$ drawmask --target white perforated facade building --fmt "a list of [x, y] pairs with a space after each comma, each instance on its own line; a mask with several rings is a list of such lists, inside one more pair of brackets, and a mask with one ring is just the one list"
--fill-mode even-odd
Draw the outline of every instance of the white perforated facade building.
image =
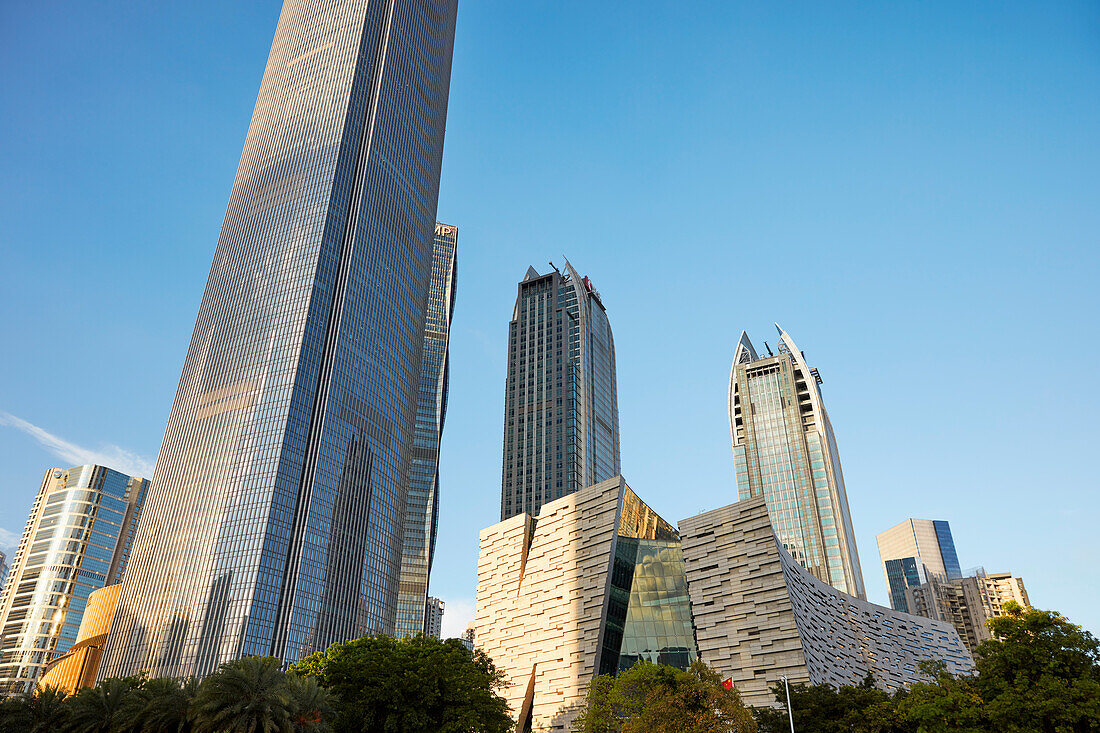
[[881, 688], [893, 690], [921, 679], [918, 663], [925, 660], [943, 660], [951, 673], [960, 674], [973, 670], [973, 661], [952, 625], [895, 611], [848, 595], [814, 577], [782, 548], [773, 531], [763, 497], [755, 497], [681, 521], [679, 525], [699, 653], [705, 663], [726, 678], [732, 677], [746, 704], [758, 706], [776, 704], [769, 688], [786, 675], [791, 682], [828, 683], [835, 686], [859, 684], [870, 673]]

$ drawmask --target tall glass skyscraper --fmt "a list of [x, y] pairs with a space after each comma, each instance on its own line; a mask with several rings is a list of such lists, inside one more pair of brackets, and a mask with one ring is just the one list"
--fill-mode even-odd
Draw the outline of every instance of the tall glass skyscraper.
[[439, 451], [446, 410], [449, 372], [448, 352], [449, 334], [457, 286], [457, 227], [437, 223], [435, 230], [433, 265], [423, 337], [423, 349], [413, 445], [410, 462], [399, 597], [395, 633], [400, 637], [429, 632], [430, 603], [427, 594], [438, 523], [439, 489]]
[[531, 266], [520, 284], [509, 331], [508, 366], [506, 393], [501, 512], [502, 520], [522, 513], [537, 514], [543, 504], [620, 474], [619, 436], [614, 341], [601, 297], [587, 277], [581, 277], [567, 260], [564, 273], [555, 269], [542, 276]]
[[131, 477], [102, 466], [90, 464], [67, 469], [51, 468], [45, 473], [11, 566], [10, 581], [0, 595], [0, 695], [33, 691], [48, 662], [65, 654], [74, 643], [91, 592], [122, 579], [149, 485], [147, 479]]
[[739, 499], [764, 495], [773, 527], [784, 548], [816, 577], [842, 591], [866, 601], [865, 590], [834, 433], [820, 393], [821, 379], [817, 370], [810, 368], [789, 335], [776, 324], [780, 336], [776, 353], [759, 356], [745, 332], [741, 333], [731, 368], [729, 390], [729, 419]]
[[457, 0], [285, 0], [156, 468], [148, 504], [105, 649], [100, 675], [204, 676], [226, 660], [253, 654], [274, 655], [289, 663], [330, 643], [395, 628], [407, 491], [417, 400]]

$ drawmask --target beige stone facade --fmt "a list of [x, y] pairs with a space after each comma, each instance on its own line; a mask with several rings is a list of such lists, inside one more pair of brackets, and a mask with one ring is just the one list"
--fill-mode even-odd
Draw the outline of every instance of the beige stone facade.
[[[640, 640], [631, 630], [646, 626], [656, 638], [658, 650], [640, 653], [641, 658], [672, 653], [682, 660], [696, 658], [681, 564], [679, 598], [669, 599], [650, 587], [646, 569], [654, 565], [632, 548], [649, 543], [652, 552], [680, 551], [675, 530], [633, 494], [620, 476], [543, 505], [537, 518], [523, 513], [481, 531], [474, 637], [477, 644], [504, 673], [508, 686], [502, 691], [520, 731], [529, 723], [532, 731], [567, 731], [585, 697], [588, 684], [600, 670], [615, 672], [622, 659], [633, 664]], [[633, 574], [632, 587], [625, 591], [612, 580], [611, 568]], [[648, 613], [645, 623], [632, 620]]]
[[756, 497], [681, 521], [679, 525], [700, 657], [725, 678], [732, 677], [746, 704], [758, 706], [776, 704], [769, 688], [786, 675], [791, 682], [858, 684], [870, 673], [884, 689], [896, 689], [921, 678], [916, 664], [925, 659], [942, 659], [953, 673], [968, 673], [974, 665], [953, 627], [945, 623], [897, 612], [848, 595], [814, 577], [781, 547], [773, 532], [763, 497]]

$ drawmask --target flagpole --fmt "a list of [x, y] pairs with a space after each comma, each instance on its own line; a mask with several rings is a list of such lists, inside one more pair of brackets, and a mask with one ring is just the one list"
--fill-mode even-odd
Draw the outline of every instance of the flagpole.
[[787, 677], [784, 675], [782, 678], [784, 682], [786, 692], [787, 706], [790, 724], [791, 733], [795, 733], [793, 717], [793, 712], [791, 706], [789, 690], [789, 685]]

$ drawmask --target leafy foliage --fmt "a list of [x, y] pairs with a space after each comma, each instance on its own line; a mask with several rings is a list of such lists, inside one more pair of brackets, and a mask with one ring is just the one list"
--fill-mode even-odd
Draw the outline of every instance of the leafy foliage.
[[385, 636], [370, 636], [332, 646], [303, 660], [291, 670], [314, 677], [336, 697], [336, 728], [341, 731], [371, 733], [506, 733], [512, 726], [506, 703], [495, 691], [503, 684], [501, 675], [482, 651], [469, 652], [459, 640], [442, 641], [423, 635], [398, 640]]
[[[918, 733], [999, 731], [1005, 733], [1078, 733], [1100, 730], [1100, 641], [1056, 612], [1022, 608], [1016, 603], [1006, 603], [1005, 615], [988, 621], [993, 638], [980, 644], [976, 656], [976, 675], [953, 678], [942, 663], [923, 663], [920, 668], [931, 681], [915, 684], [892, 695], [874, 689], [871, 679], [858, 687], [844, 687], [791, 685], [791, 700], [796, 730]], [[755, 714], [763, 733], [787, 733], [789, 729], [782, 686], [772, 688], [781, 709], [757, 710]]]
[[600, 675], [590, 684], [584, 709], [574, 721], [574, 733], [755, 733], [757, 727], [750, 712], [742, 703], [736, 690], [725, 688], [719, 676], [698, 660], [686, 672], [673, 667], [643, 661], [617, 676]]

